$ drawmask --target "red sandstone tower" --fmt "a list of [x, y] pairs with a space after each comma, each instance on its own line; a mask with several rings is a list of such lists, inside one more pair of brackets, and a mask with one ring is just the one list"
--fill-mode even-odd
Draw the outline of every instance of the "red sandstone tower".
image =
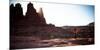
[[41, 8], [39, 13], [37, 13], [35, 8], [34, 7], [32, 3], [30, 3], [27, 5], [27, 9], [26, 16], [25, 16], [27, 20], [26, 22], [29, 24], [31, 24], [35, 26], [41, 26], [46, 25], [46, 23], [45, 19], [43, 15], [42, 8]]

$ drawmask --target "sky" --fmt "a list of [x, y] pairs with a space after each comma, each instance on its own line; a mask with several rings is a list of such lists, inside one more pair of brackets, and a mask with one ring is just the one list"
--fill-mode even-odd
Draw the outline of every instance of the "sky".
[[21, 1], [17, 0], [19, 1], [15, 0], [10, 0], [10, 5], [12, 3], [16, 4], [17, 3], [21, 3], [22, 7], [23, 7], [23, 11], [24, 15], [25, 15], [27, 8], [27, 4], [30, 2], [32, 2], [34, 6], [38, 13], [39, 8], [41, 7], [43, 10], [44, 16], [46, 20], [47, 23], [50, 24], [54, 24], [56, 26], [81, 26], [86, 25], [92, 22], [94, 22], [95, 17], [93, 16], [95, 16], [94, 13], [94, 0], [73, 0], [75, 1], [69, 0], [22, 0], [24, 1], [20, 0]]

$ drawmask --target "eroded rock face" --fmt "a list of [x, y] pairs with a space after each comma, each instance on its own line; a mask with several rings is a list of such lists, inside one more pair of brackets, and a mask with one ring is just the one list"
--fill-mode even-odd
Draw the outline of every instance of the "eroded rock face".
[[14, 6], [12, 3], [10, 6], [10, 29], [11, 33], [17, 32], [16, 31], [16, 29], [18, 29], [20, 22], [24, 17], [23, 14], [23, 10], [20, 3], [18, 3]]
[[34, 7], [32, 3], [29, 3], [27, 6], [27, 10], [26, 14], [25, 18], [26, 16], [26, 23], [31, 25], [32, 24], [34, 26], [39, 26], [46, 25], [46, 22], [43, 16], [38, 15], [38, 13], [37, 13], [35, 8]]
[[32, 3], [29, 3], [27, 6], [27, 11], [25, 17], [23, 14], [23, 8], [22, 8], [20, 3], [16, 3], [18, 4], [15, 4], [15, 7], [12, 3], [10, 6], [10, 23], [11, 33], [13, 33], [17, 32], [21, 29], [31, 27], [35, 27], [36, 25], [36, 27], [40, 26], [38, 27], [47, 26], [45, 18], [44, 19], [42, 8], [40, 8], [40, 12], [38, 13], [37, 13], [35, 8], [34, 7]]

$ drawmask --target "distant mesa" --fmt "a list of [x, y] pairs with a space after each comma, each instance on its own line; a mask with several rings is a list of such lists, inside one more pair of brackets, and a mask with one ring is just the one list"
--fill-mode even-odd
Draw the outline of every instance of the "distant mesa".
[[95, 23], [93, 22], [88, 24], [90, 26], [94, 26]]

